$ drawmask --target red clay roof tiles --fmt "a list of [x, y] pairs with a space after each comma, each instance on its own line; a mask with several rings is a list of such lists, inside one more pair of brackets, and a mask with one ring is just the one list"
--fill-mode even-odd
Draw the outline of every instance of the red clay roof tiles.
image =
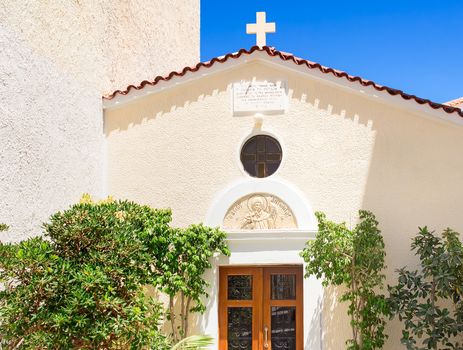
[[421, 98], [414, 95], [407, 94], [400, 90], [377, 84], [375, 82], [367, 80], [357, 76], [350, 75], [345, 72], [320, 65], [320, 64], [296, 57], [292, 54], [279, 51], [272, 47], [267, 46], [263, 47], [254, 46], [250, 50], [242, 49], [236, 53], [231, 53], [221, 57], [215, 58], [207, 62], [201, 62], [192, 67], [186, 67], [179, 71], [174, 71], [165, 76], [156, 76], [153, 81], [144, 80], [138, 85], [128, 85], [125, 90], [117, 90], [108, 95], [102, 97], [105, 99], [110, 100], [119, 95], [127, 95], [133, 90], [140, 90], [147, 86], [153, 86], [162, 81], [168, 81], [175, 77], [182, 77], [188, 72], [196, 72], [202, 68], [207, 68], [211, 67], [217, 63], [223, 63], [231, 59], [236, 59], [244, 55], [249, 55], [257, 51], [265, 52], [272, 57], [278, 57], [285, 61], [291, 61], [298, 65], [304, 65], [310, 69], [316, 69], [325, 74], [331, 74], [338, 78], [344, 78], [351, 82], [356, 82], [364, 86], [371, 86], [378, 91], [386, 92], [391, 95], [399, 95], [406, 100], [414, 100], [417, 104], [426, 105], [434, 109], [440, 109], [450, 114], [454, 113], [463, 118], [463, 110], [459, 108], [455, 107], [458, 103], [454, 102], [460, 100], [451, 101], [446, 104], [435, 103], [430, 100]]
[[463, 105], [463, 97], [456, 99], [445, 103], [445, 105], [452, 106], [452, 107], [456, 107], [460, 105]]

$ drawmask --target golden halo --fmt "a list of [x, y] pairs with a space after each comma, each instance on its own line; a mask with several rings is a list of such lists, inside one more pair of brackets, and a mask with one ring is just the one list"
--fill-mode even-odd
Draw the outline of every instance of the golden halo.
[[247, 202], [247, 206], [250, 211], [253, 211], [253, 207], [256, 202], [260, 202], [262, 204], [263, 210], [264, 211], [266, 210], [268, 206], [268, 202], [266, 198], [263, 195], [259, 194], [255, 194], [249, 198]]

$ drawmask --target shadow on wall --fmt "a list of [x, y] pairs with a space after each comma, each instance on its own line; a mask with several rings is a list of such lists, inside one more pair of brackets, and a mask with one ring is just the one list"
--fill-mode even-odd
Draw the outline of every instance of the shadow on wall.
[[324, 289], [324, 293], [322, 309], [322, 316], [321, 320], [322, 326], [322, 345], [321, 349], [325, 350], [346, 349], [346, 342], [352, 335], [351, 329], [347, 315], [348, 303], [339, 303], [339, 299], [345, 291], [342, 287], [334, 287], [330, 286]]
[[[188, 336], [195, 335], [203, 335], [207, 334], [203, 325], [203, 315], [196, 313], [190, 313], [188, 320]], [[177, 296], [174, 300], [174, 310], [176, 317], [174, 324], [175, 329], [179, 329], [181, 324], [179, 316], [181, 308], [181, 300]], [[162, 302], [167, 313], [169, 310], [169, 298], [165, 294], [155, 291], [149, 293], [157, 300]], [[172, 335], [172, 321], [165, 318], [161, 326], [161, 330], [163, 334], [170, 336]], [[207, 299], [205, 304], [207, 308], [205, 315], [208, 315], [211, 302]], [[211, 299], [215, 295], [210, 295]]]
[[[322, 319], [323, 315], [322, 311], [323, 305], [323, 301], [324, 297], [320, 296], [316, 301], [317, 307], [314, 309], [312, 317], [308, 325], [309, 329], [308, 337], [304, 346], [304, 349], [310, 349], [319, 350], [317, 349], [323, 350], [323, 324]], [[310, 290], [307, 294], [307, 291], [304, 296], [305, 297], [309, 296]]]
[[[163, 91], [143, 97], [117, 109], [106, 111], [107, 120], [105, 133], [107, 137], [113, 131], [123, 131], [147, 121], [165, 116], [180, 109], [184, 109], [199, 103], [205, 104], [204, 108], [208, 108], [208, 97], [216, 96], [229, 90], [232, 82], [241, 80], [266, 79], [270, 76], [282, 76], [289, 81], [290, 91], [290, 98], [295, 99], [305, 104], [309, 104], [323, 115], [341, 117], [359, 121], [359, 115], [368, 113], [368, 108], [352, 109], [350, 101], [351, 94], [341, 93], [336, 96], [337, 103], [332, 102], [333, 88], [305, 78], [301, 84], [298, 74], [277, 68], [272, 68], [254, 63], [246, 65], [241, 65], [217, 75], [205, 76], [198, 80], [181, 84], [181, 78], [179, 78], [180, 85], [167, 88]], [[223, 106], [223, 113], [231, 116], [231, 102], [227, 96], [226, 102]], [[369, 124], [369, 120], [364, 120], [365, 125]]]
[[[201, 335], [206, 334], [204, 325], [202, 321], [203, 319], [203, 315], [196, 313], [190, 313], [189, 318], [189, 323], [188, 336], [195, 335]], [[147, 295], [162, 303], [164, 309], [168, 314], [169, 310], [169, 297], [152, 286], [145, 286], [145, 291]], [[209, 288], [208, 293], [209, 297], [204, 299], [206, 307], [206, 311], [205, 315], [209, 316], [209, 311], [213, 306], [214, 298], [217, 297], [213, 289]], [[180, 320], [178, 316], [181, 310], [181, 300], [177, 296], [174, 300], [174, 312], [177, 317], [174, 323], [174, 328], [180, 327]], [[172, 332], [172, 322], [165, 317], [161, 325], [161, 330], [164, 335], [171, 336]], [[205, 278], [209, 278], [213, 275], [213, 271], [207, 271]]]
[[[461, 215], [461, 209], [463, 205], [463, 158], [460, 153], [463, 148], [463, 127], [446, 122], [408, 113], [395, 108], [382, 108], [369, 118], [376, 133], [374, 145], [371, 155], [369, 169], [361, 207], [371, 211], [377, 216], [386, 246], [387, 283], [395, 285], [397, 276], [395, 270], [407, 265], [412, 269], [416, 269], [417, 259], [410, 249], [411, 240], [418, 231], [418, 227], [426, 226], [439, 233], [448, 226], [463, 233], [463, 222]], [[388, 323], [386, 331], [389, 337], [384, 349], [395, 349], [399, 348], [402, 325], [397, 319]]]
[[[119, 109], [105, 113], [106, 123], [106, 127], [105, 131], [106, 137], [115, 131], [124, 131], [148, 121], [166, 116], [176, 111], [190, 107], [206, 101], [208, 97], [216, 96], [220, 93], [227, 91], [228, 84], [225, 80], [212, 77], [205, 77], [203, 83], [198, 86], [197, 82], [186, 83], [185, 85], [167, 89], [154, 95], [141, 98]], [[229, 106], [224, 106], [225, 110]]]

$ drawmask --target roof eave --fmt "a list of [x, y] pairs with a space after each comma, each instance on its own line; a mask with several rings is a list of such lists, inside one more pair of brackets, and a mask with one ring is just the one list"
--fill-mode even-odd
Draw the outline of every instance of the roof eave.
[[103, 108], [104, 110], [119, 108], [129, 103], [133, 103], [141, 98], [161, 92], [162, 92], [180, 85], [187, 84], [205, 77], [221, 73], [227, 70], [235, 68], [251, 61], [255, 61], [259, 60], [259, 57], [250, 54], [249, 56], [241, 55], [235, 59], [231, 60], [226, 60], [220, 64], [213, 64], [206, 69], [199, 69], [196, 71], [189, 71], [182, 75], [178, 75], [166, 80], [161, 80], [153, 84], [148, 84], [138, 89], [134, 87], [126, 93], [119, 93], [115, 95], [111, 99], [103, 98]]
[[415, 114], [439, 119], [448, 122], [463, 126], [463, 118], [454, 113], [449, 113], [441, 109], [434, 109], [425, 102], [421, 104], [411, 98], [405, 99], [399, 92], [395, 95], [391, 94], [387, 91], [379, 91], [371, 85], [363, 86], [354, 82], [331, 75], [328, 75], [316, 69], [305, 69], [308, 67], [295, 65], [291, 62], [278, 60], [270, 60], [266, 59], [265, 61], [284, 66], [288, 69], [303, 75], [311, 77], [315, 79], [337, 87], [341, 87], [351, 92], [369, 99], [372, 99], [378, 102], [388, 104], [398, 108], [404, 109]]
[[382, 86], [360, 78], [351, 76], [344, 72], [335, 70], [273, 49], [268, 47], [260, 48], [254, 47], [248, 51], [243, 49], [238, 52], [215, 58], [208, 62], [199, 63], [194, 67], [187, 67], [180, 72], [173, 72], [165, 77], [156, 77], [153, 82], [145, 81], [137, 86], [129, 86], [126, 90], [113, 92], [109, 98], [103, 98], [103, 108], [107, 110], [116, 109], [150, 95], [201, 79], [206, 76], [214, 75], [230, 69], [236, 68], [244, 64], [254, 61], [259, 61], [287, 69], [348, 90], [379, 102], [385, 102], [412, 112], [461, 125], [463, 125], [463, 111], [458, 108], [435, 103], [431, 101], [406, 94], [401, 91]]

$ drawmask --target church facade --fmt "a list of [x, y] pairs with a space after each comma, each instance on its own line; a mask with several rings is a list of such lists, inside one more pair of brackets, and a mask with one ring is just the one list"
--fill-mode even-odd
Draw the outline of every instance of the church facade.
[[[231, 257], [217, 257], [207, 278], [211, 284], [206, 313], [193, 320], [194, 332], [214, 335], [217, 349], [265, 349], [270, 342], [273, 349], [342, 349], [351, 332], [343, 304], [337, 305], [337, 290], [322, 289], [320, 281], [312, 277], [303, 278], [304, 263], [299, 255], [306, 241], [315, 236], [318, 227], [313, 212], [324, 211], [330, 219], [356, 225], [358, 209], [370, 210], [377, 216], [385, 239], [387, 254], [387, 282], [393, 282], [395, 268], [417, 264], [410, 250], [411, 238], [424, 224], [437, 231], [449, 226], [463, 233], [460, 209], [463, 204], [463, 159], [460, 154], [463, 144], [463, 113], [459, 108], [430, 102], [267, 47], [257, 47], [243, 50], [112, 93], [104, 98], [104, 116], [107, 162], [107, 191], [118, 198], [126, 198], [158, 207], [172, 207], [174, 225], [183, 226], [196, 222], [222, 227], [228, 234]], [[389, 339], [385, 349], [400, 349], [400, 324], [393, 320], [388, 327]]]

